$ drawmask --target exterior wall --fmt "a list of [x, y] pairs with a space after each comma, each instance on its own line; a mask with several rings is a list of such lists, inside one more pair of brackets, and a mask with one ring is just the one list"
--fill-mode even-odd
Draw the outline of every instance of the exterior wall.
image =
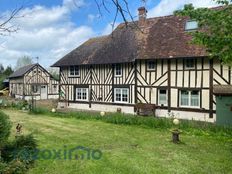
[[[148, 70], [147, 65], [148, 60], [138, 60], [133, 63], [128, 63], [122, 64], [122, 77], [114, 77], [114, 65], [102, 65], [80, 66], [80, 77], [69, 77], [69, 67], [62, 67], [60, 72], [61, 82], [60, 89], [64, 95], [60, 99], [61, 102], [65, 102], [67, 107], [95, 110], [115, 111], [115, 109], [121, 105], [114, 102], [114, 87], [125, 87], [129, 88], [129, 104], [144, 103], [156, 104], [158, 108], [157, 113], [158, 116], [164, 116], [172, 112], [176, 114], [178, 118], [186, 118], [204, 121], [215, 122], [216, 104], [215, 97], [213, 94], [213, 85], [218, 84], [231, 84], [232, 79], [230, 67], [220, 64], [220, 62], [205, 57], [203, 58], [195, 58], [194, 67], [193, 69], [185, 69], [185, 63], [188, 58], [170, 59], [163, 59], [155, 60], [155, 70]], [[199, 91], [199, 107], [182, 107], [180, 104], [180, 90], [195, 90]], [[75, 100], [75, 91], [76, 87], [85, 87], [89, 89], [89, 97], [88, 101], [83, 102]], [[167, 90], [167, 106], [159, 105], [158, 100], [158, 90], [163, 89]], [[124, 112], [135, 113], [129, 110]], [[112, 104], [113, 108], [108, 104]]]
[[[17, 97], [15, 98], [20, 98], [31, 99], [32, 94], [37, 100], [41, 99], [41, 86], [46, 86], [47, 90], [47, 94], [45, 95], [48, 96], [42, 99], [57, 98], [58, 98], [59, 86], [59, 82], [53, 79], [52, 78], [51, 76], [45, 69], [38, 65], [37, 65], [32, 68], [32, 69], [25, 73], [23, 77], [15, 78], [10, 79], [10, 93], [11, 95]], [[34, 85], [38, 86], [38, 90], [37, 92], [33, 92], [32, 90], [32, 86]]]

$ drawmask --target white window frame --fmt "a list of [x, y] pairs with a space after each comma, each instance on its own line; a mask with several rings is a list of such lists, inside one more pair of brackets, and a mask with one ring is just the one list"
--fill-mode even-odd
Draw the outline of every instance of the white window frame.
[[[186, 24], [185, 24], [185, 31], [193, 31], [193, 30], [197, 30], [199, 28], [198, 22], [196, 20], [189, 20], [186, 22]], [[195, 27], [190, 27], [188, 26], [189, 23], [193, 23], [197, 25]], [[188, 27], [189, 27], [189, 28]]]
[[[79, 66], [70, 66], [69, 69], [69, 77], [80, 77], [80, 70]], [[71, 68], [74, 68], [74, 74], [71, 74]], [[77, 70], [76, 71], [76, 69], [77, 69]], [[76, 73], [77, 72], [79, 73]]]
[[[129, 103], [129, 88], [114, 88], [114, 102], [119, 103]], [[123, 90], [126, 90], [127, 92], [127, 101], [123, 101]], [[120, 90], [120, 101], [115, 100], [118, 99], [116, 97], [117, 93], [115, 92], [118, 90]]]
[[[185, 69], [195, 69], [196, 67], [195, 66], [195, 62], [196, 60], [192, 58], [188, 58], [184, 60], [185, 62]], [[187, 65], [187, 61], [192, 61], [193, 63], [193, 67], [188, 67]]]
[[[120, 64], [116, 64], [115, 67], [115, 72], [114, 70], [115, 77], [121, 77], [122, 75], [122, 65]], [[119, 66], [120, 70], [120, 74], [117, 74], [117, 73], [119, 69], [117, 69]]]
[[[166, 89], [159, 89], [158, 92], [158, 105], [159, 105], [162, 106], [160, 105], [167, 106], [168, 102], [168, 90]], [[160, 101], [160, 91], [162, 90], [166, 91], [166, 104], [161, 104]]]
[[[200, 90], [180, 90], [179, 93], [179, 100], [180, 98], [179, 104], [181, 107], [192, 108], [200, 108], [200, 94], [201, 96]], [[193, 91], [197, 91], [198, 93], [198, 106], [192, 106], [191, 103], [191, 92]], [[181, 102], [181, 92], [183, 91], [187, 91], [188, 93], [188, 105], [182, 105]]]
[[[76, 94], [75, 98], [76, 100], [77, 101], [88, 101], [89, 97], [89, 93], [88, 88], [82, 88], [76, 88], [76, 92], [75, 90]], [[80, 89], [81, 91], [81, 99], [78, 98], [78, 90]], [[83, 99], [83, 91], [86, 90], [86, 99]]]
[[[147, 61], [147, 70], [148, 70], [152, 71], [156, 69], [155, 64], [156, 66], [156, 62], [154, 60], [151, 60]], [[154, 63], [154, 68], [152, 68], [150, 67], [150, 63]]]

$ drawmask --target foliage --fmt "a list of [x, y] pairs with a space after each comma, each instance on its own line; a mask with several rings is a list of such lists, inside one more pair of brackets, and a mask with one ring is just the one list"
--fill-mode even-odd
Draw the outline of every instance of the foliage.
[[11, 126], [12, 126], [8, 116], [1, 111], [0, 112], [0, 173], [13, 174], [23, 174], [31, 165], [34, 161], [33, 156], [35, 152], [36, 146], [37, 148], [37, 143], [33, 136], [32, 135], [28, 135], [24, 136], [19, 135], [12, 141], [8, 141], [9, 136], [10, 134]]
[[13, 71], [11, 67], [9, 65], [5, 70], [3, 66], [1, 67], [1, 63], [0, 65], [0, 70], [1, 68], [0, 72], [0, 90], [4, 88], [5, 87], [3, 83], [3, 81], [7, 78], [8, 78], [9, 75], [13, 73]]
[[28, 65], [33, 64], [32, 58], [28, 56], [25, 56], [18, 58], [16, 65], [16, 69], [18, 69], [24, 66]]
[[188, 16], [192, 19], [197, 21], [200, 28], [200, 30], [193, 32], [189, 33], [193, 36], [192, 43], [200, 45], [205, 46], [210, 57], [214, 58], [218, 58], [220, 60], [224, 63], [230, 65], [232, 62], [232, 29], [231, 31], [232, 25], [232, 6], [228, 1], [224, 0], [216, 1], [223, 6], [213, 9], [203, 8], [199, 8], [195, 9], [192, 4], [185, 5], [183, 10], [179, 10], [174, 12], [175, 15]]
[[7, 140], [10, 134], [11, 124], [11, 123], [8, 116], [1, 111], [0, 112], [0, 147], [3, 146], [3, 145]]

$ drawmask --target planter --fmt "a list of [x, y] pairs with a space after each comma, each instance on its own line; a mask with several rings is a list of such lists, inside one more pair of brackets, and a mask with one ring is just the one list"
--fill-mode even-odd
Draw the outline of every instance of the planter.
[[173, 143], [179, 143], [180, 141], [179, 136], [181, 132], [178, 130], [173, 130], [171, 131], [172, 133], [172, 139]]

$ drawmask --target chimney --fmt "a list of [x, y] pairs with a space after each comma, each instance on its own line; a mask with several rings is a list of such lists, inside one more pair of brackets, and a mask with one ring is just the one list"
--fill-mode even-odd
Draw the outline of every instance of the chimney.
[[139, 22], [144, 22], [146, 19], [147, 15], [147, 11], [145, 7], [140, 7], [139, 9], [138, 7], [139, 18]]

